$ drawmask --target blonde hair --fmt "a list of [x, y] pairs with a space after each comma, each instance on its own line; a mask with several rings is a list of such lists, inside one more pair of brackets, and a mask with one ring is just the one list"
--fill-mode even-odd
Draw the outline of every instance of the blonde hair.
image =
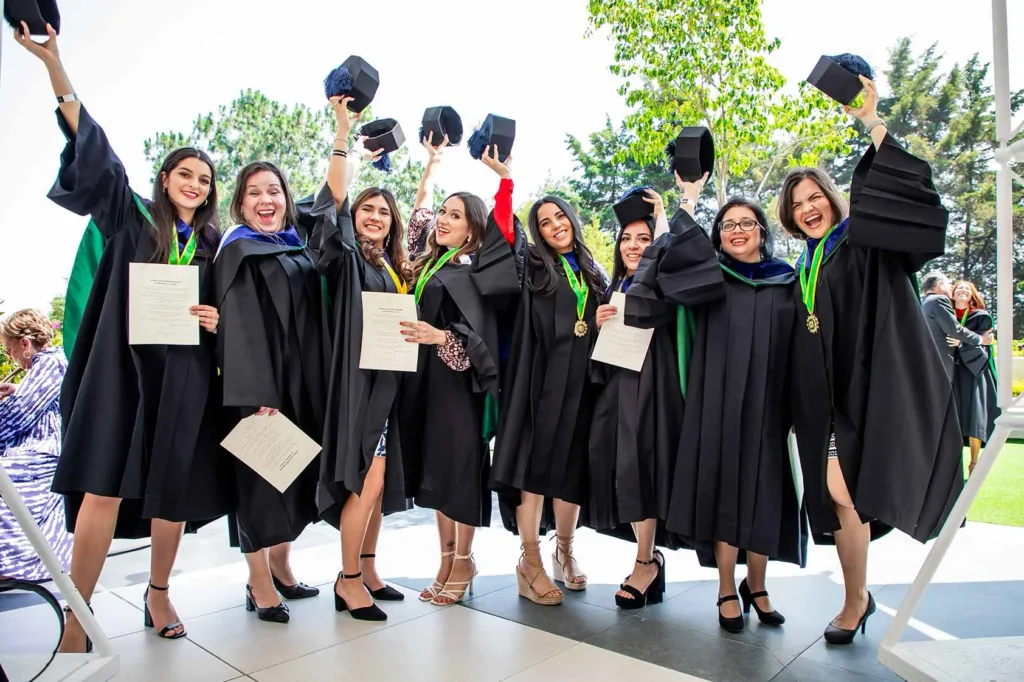
[[19, 340], [27, 338], [38, 351], [49, 344], [53, 337], [54, 331], [49, 319], [40, 311], [32, 309], [24, 309], [8, 315], [0, 324], [0, 335], [9, 340]]

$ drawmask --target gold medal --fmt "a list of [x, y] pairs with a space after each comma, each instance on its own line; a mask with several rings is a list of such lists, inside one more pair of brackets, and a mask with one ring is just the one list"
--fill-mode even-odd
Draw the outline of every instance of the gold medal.
[[582, 320], [578, 320], [574, 328], [574, 332], [577, 337], [584, 337], [587, 333], [588, 327], [587, 323]]
[[815, 314], [811, 313], [808, 317], [806, 323], [807, 328], [810, 333], [814, 334], [818, 333], [819, 329], [819, 320]]

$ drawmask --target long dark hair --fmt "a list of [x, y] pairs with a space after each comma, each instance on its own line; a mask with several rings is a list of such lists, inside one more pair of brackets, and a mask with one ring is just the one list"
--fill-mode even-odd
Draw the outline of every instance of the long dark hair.
[[535, 282], [532, 277], [528, 283], [531, 291], [543, 296], [553, 295], [558, 287], [558, 278], [562, 268], [558, 260], [558, 255], [545, 241], [540, 231], [538, 217], [539, 208], [548, 203], [555, 204], [569, 219], [573, 232], [573, 249], [582, 275], [591, 291], [603, 293], [606, 284], [602, 275], [594, 263], [593, 256], [583, 239], [581, 223], [576, 213], [563, 198], [553, 195], [547, 195], [536, 201], [530, 209], [528, 221], [530, 233], [534, 246], [530, 251], [530, 267], [540, 273]]
[[754, 215], [760, 227], [760, 233], [763, 238], [760, 248], [761, 261], [767, 261], [774, 257], [774, 239], [771, 231], [768, 226], [767, 216], [760, 204], [742, 197], [736, 196], [729, 199], [719, 210], [714, 219], [711, 230], [711, 238], [713, 246], [720, 254], [732, 258], [722, 249], [721, 226], [727, 212], [732, 208], [741, 207], [749, 209]]
[[285, 194], [285, 209], [284, 228], [295, 225], [297, 213], [292, 195], [285, 177], [281, 170], [271, 162], [263, 161], [258, 161], [249, 164], [242, 169], [238, 176], [235, 189], [230, 206], [230, 217], [236, 224], [245, 224], [245, 218], [242, 211], [247, 182], [254, 175], [260, 172], [269, 171], [277, 177]]
[[370, 240], [356, 233], [356, 237], [365, 260], [379, 269], [384, 269], [385, 254], [396, 272], [408, 285], [414, 281], [413, 267], [407, 257], [404, 245], [404, 224], [395, 197], [390, 190], [378, 187], [370, 187], [363, 190], [355, 199], [351, 206], [351, 214], [354, 228], [357, 211], [362, 204], [377, 197], [383, 197], [391, 214], [391, 227], [384, 241], [384, 249], [380, 248]]
[[[611, 282], [608, 289], [606, 298], [610, 299], [611, 293], [618, 289], [622, 282], [627, 276], [627, 270], [621, 252], [621, 243], [627, 226], [620, 227], [614, 246], [614, 252], [613, 271], [611, 277]], [[655, 232], [655, 220], [652, 216], [642, 219], [649, 229], [652, 240]]]
[[156, 246], [152, 262], [167, 263], [172, 246], [177, 247], [178, 234], [176, 222], [179, 216], [177, 207], [172, 203], [163, 186], [163, 179], [167, 177], [186, 159], [195, 158], [209, 166], [211, 178], [209, 194], [205, 202], [196, 209], [191, 225], [196, 233], [197, 251], [215, 252], [220, 240], [220, 232], [217, 206], [218, 202], [216, 179], [216, 170], [212, 160], [204, 151], [191, 147], [184, 147], [171, 152], [164, 160], [154, 179], [152, 200], [148, 208], [156, 226]]
[[848, 216], [848, 204], [842, 193], [828, 174], [823, 169], [816, 167], [796, 168], [789, 172], [784, 180], [778, 201], [778, 214], [779, 222], [789, 235], [797, 239], [806, 240], [806, 235], [795, 222], [794, 215], [792, 193], [796, 186], [805, 179], [810, 179], [816, 183], [830, 204], [833, 215], [834, 224], [838, 224]]
[[[457, 261], [461, 256], [474, 253], [482, 246], [487, 226], [488, 214], [486, 203], [479, 197], [469, 192], [457, 192], [446, 198], [444, 203], [453, 198], [458, 198], [462, 200], [466, 219], [470, 229], [469, 239], [452, 258]], [[417, 258], [414, 267], [414, 279], [418, 277], [423, 268], [435, 258], [442, 247], [438, 245], [436, 238], [436, 221], [435, 229], [430, 232], [424, 252]]]

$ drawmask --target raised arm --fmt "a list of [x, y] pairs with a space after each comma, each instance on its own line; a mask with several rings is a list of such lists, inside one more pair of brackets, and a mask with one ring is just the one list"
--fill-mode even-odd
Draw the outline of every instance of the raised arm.
[[348, 105], [353, 99], [352, 97], [330, 97], [330, 102], [334, 111], [337, 123], [335, 139], [332, 147], [327, 174], [327, 182], [334, 200], [336, 209], [341, 207], [348, 195], [348, 187], [354, 175], [348, 161], [348, 138], [354, 123], [359, 119], [359, 114], [353, 114], [349, 112]]
[[448, 135], [444, 136], [437, 146], [433, 146], [433, 132], [431, 131], [422, 143], [428, 154], [428, 160], [417, 190], [414, 205], [414, 211], [421, 209], [431, 209], [436, 174], [441, 163], [443, 152], [448, 143]]
[[[15, 31], [15, 39], [24, 47], [43, 62], [47, 69], [55, 97], [62, 99], [75, 94], [69, 78], [63, 66], [59, 53], [57, 42], [57, 36], [52, 26], [47, 24], [48, 40], [41, 44], [32, 40], [26, 23], [22, 22], [22, 31]], [[59, 107], [72, 136], [77, 135], [81, 105], [80, 101], [76, 97], [70, 101], [60, 102]]]
[[512, 198], [514, 186], [511, 176], [510, 166], [512, 161], [511, 154], [503, 164], [498, 158], [497, 146], [493, 146], [482, 155], [481, 161], [495, 172], [501, 178], [495, 198], [495, 205], [493, 211], [495, 221], [509, 245], [515, 245], [515, 231], [514, 227]]

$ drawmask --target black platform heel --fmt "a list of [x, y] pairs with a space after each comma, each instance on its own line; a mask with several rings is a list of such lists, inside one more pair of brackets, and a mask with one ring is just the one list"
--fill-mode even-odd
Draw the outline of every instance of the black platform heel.
[[288, 606], [282, 602], [272, 607], [264, 608], [258, 606], [253, 595], [251, 585], [246, 585], [246, 609], [249, 613], [255, 611], [259, 619], [264, 621], [284, 624], [289, 622], [290, 616]]
[[[186, 636], [186, 632], [181, 621], [178, 620], [161, 629], [158, 633], [159, 638], [171, 640], [181, 638]], [[154, 627], [153, 620], [148, 605], [148, 595], [150, 589], [161, 591], [167, 591], [170, 586], [162, 587], [158, 587], [149, 583], [144, 593], [144, 626], [150, 629]], [[171, 631], [179, 627], [182, 629], [180, 633], [168, 635]]]
[[665, 577], [664, 556], [661, 561], [656, 561], [661, 552], [655, 552], [655, 556], [651, 560], [645, 561], [637, 559], [636, 563], [643, 566], [648, 566], [656, 562], [658, 566], [658, 573], [643, 593], [634, 587], [624, 583], [620, 585], [620, 590], [629, 593], [632, 598], [616, 594], [615, 601], [617, 607], [626, 610], [634, 610], [643, 608], [648, 605], [662, 603], [664, 595], [666, 582]]
[[338, 581], [345, 579], [353, 580], [361, 578], [362, 572], [352, 575], [347, 575], [339, 572], [335, 585], [334, 594], [336, 612], [342, 612], [347, 611], [354, 619], [363, 621], [380, 622], [387, 620], [387, 614], [374, 604], [364, 607], [353, 609], [349, 608], [344, 598], [339, 595], [337, 591], [337, 585]]
[[[85, 636], [85, 654], [91, 654], [93, 650], [93, 643], [87, 633]], [[69, 605], [65, 605], [63, 609], [64, 616], [66, 624], [68, 614], [74, 614]], [[86, 604], [90, 611], [90, 613], [94, 613], [90, 603], [87, 602]]]
[[[380, 601], [404, 601], [405, 595], [394, 588], [385, 584], [385, 586], [376, 590], [372, 590], [364, 581], [364, 586], [373, 598]], [[359, 559], [375, 558], [376, 554], [361, 554]]]
[[742, 601], [744, 613], [748, 613], [752, 605], [760, 621], [763, 625], [775, 626], [779, 626], [785, 623], [785, 619], [783, 615], [776, 610], [768, 612], [762, 611], [756, 603], [756, 599], [769, 596], [767, 591], [762, 591], [755, 593], [751, 593], [745, 577], [739, 587], [739, 594]]
[[314, 597], [320, 594], [319, 588], [312, 587], [300, 582], [293, 585], [286, 585], [272, 575], [272, 580], [276, 590], [285, 598], [291, 600], [295, 600]]
[[742, 615], [738, 617], [728, 618], [722, 615], [720, 607], [725, 603], [732, 601], [741, 601], [737, 595], [728, 595], [719, 598], [717, 604], [719, 608], [719, 624], [721, 628], [731, 633], [739, 633], [743, 631], [745, 626], [744, 619]]
[[827, 627], [824, 633], [824, 637], [827, 643], [835, 645], [848, 645], [852, 643], [858, 630], [863, 634], [866, 632], [866, 622], [871, 615], [876, 611], [876, 605], [872, 595], [869, 591], [868, 596], [868, 604], [864, 614], [854, 629], [848, 630], [840, 628], [831, 623]]

